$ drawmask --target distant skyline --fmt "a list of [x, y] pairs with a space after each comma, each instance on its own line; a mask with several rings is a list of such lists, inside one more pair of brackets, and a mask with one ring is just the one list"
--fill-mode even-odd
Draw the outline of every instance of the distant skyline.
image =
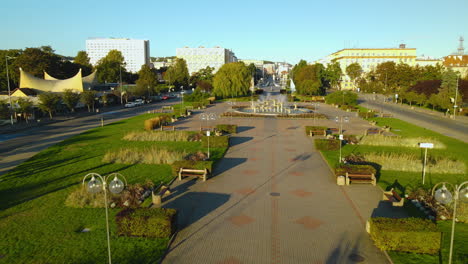
[[382, 3], [378, 1], [305, 1], [294, 0], [290, 1], [262, 0], [250, 1], [240, 0], [227, 3], [213, 0], [201, 1], [180, 0], [176, 1], [134, 1], [110, 0], [69, 2], [54, 0], [24, 1], [8, 1], [2, 4], [3, 13], [0, 19], [0, 49], [19, 49], [49, 45], [60, 54], [74, 57], [79, 50], [86, 50], [85, 40], [93, 37], [146, 39], [150, 41], [150, 53], [152, 57], [175, 56], [176, 48], [203, 46], [207, 47], [220, 46], [232, 50], [239, 59], [255, 59], [288, 62], [294, 64], [301, 60], [314, 61], [343, 48], [393, 48], [404, 42], [409, 48], [417, 48], [417, 54], [439, 58], [457, 51], [459, 36], [465, 37], [465, 53], [468, 53], [468, 0], [437, 1], [433, 0], [394, 1]]

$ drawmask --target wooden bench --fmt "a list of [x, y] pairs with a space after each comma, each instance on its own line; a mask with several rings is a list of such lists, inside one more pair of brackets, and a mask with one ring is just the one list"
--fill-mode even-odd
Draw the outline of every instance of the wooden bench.
[[354, 174], [346, 173], [346, 185], [350, 185], [351, 182], [356, 183], [371, 183], [374, 187], [376, 184], [376, 179], [374, 175], [375, 174]]
[[309, 136], [312, 136], [310, 137], [317, 135], [327, 136], [326, 135], [326, 130], [310, 130], [309, 132]]
[[152, 194], [152, 203], [155, 205], [161, 205], [162, 201], [163, 198], [171, 194], [170, 188], [169, 187], [165, 185], [161, 185], [161, 186], [157, 192], [153, 191]]
[[164, 125], [160, 127], [160, 130], [163, 131], [168, 130], [175, 131], [175, 126], [166, 126]]
[[331, 134], [335, 133], [339, 133], [339, 129], [337, 128], [329, 128], [326, 130], [331, 132]]
[[203, 179], [203, 181], [206, 181], [208, 173], [208, 170], [206, 169], [201, 170], [193, 169], [189, 169], [181, 168], [179, 169], [178, 178], [180, 180], [182, 180], [182, 177], [188, 176], [189, 177], [198, 177]]
[[396, 192], [395, 192], [393, 188], [389, 191], [384, 191], [383, 194], [383, 199], [384, 201], [388, 201], [392, 203], [392, 206], [395, 206], [400, 207], [404, 205], [404, 198], [403, 198]]
[[390, 118], [394, 116], [391, 114], [387, 114], [383, 113], [382, 112], [381, 117], [386, 118]]
[[200, 126], [200, 131], [214, 131], [214, 128], [211, 126]]
[[381, 134], [383, 133], [383, 131], [377, 128], [370, 128], [365, 131], [365, 135]]

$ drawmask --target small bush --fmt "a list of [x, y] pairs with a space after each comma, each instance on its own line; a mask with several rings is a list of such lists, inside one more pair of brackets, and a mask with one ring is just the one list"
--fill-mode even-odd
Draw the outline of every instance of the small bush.
[[373, 166], [369, 165], [352, 165], [346, 164], [348, 165], [341, 165], [340, 167], [336, 168], [335, 169], [335, 175], [339, 176], [340, 175], [345, 175], [346, 173], [355, 174], [373, 174], [375, 175], [377, 171], [376, 170]]
[[174, 176], [177, 176], [180, 169], [180, 168], [193, 169], [201, 170], [206, 169], [207, 169], [210, 174], [212, 170], [213, 162], [211, 161], [199, 161], [187, 160], [183, 160], [181, 161], [177, 161], [172, 164], [171, 163], [172, 171]]
[[177, 151], [172, 151], [155, 147], [151, 147], [143, 149], [129, 148], [124, 148], [117, 150], [108, 151], [103, 158], [103, 162], [113, 163], [134, 164], [170, 164], [178, 160], [182, 160], [189, 154], [185, 151], [181, 152]]
[[306, 135], [309, 135], [310, 133], [310, 131], [322, 131], [322, 130], [324, 131], [324, 135], [326, 135], [326, 133], [327, 127], [321, 126], [305, 126]]
[[237, 132], [237, 125], [224, 124], [220, 124], [216, 126], [216, 128], [217, 130], [223, 132], [223, 133], [232, 134], [236, 134]]
[[144, 129], [148, 131], [150, 131], [163, 125], [170, 121], [170, 116], [166, 115], [161, 115], [154, 118], [148, 119], [144, 121]]
[[162, 238], [169, 238], [175, 230], [176, 216], [177, 212], [175, 209], [159, 208], [137, 208], [133, 209], [129, 208], [121, 211], [116, 215], [117, 229], [118, 235], [125, 236], [143, 237]]
[[382, 218], [371, 218], [369, 221], [370, 235], [376, 246], [382, 250], [388, 250], [426, 254], [436, 254], [440, 251], [441, 237], [441, 233], [437, 228], [436, 224], [429, 220], [418, 218], [405, 218], [401, 219], [387, 218]]
[[315, 139], [315, 146], [317, 150], [329, 151], [333, 150], [337, 150], [340, 148], [340, 144], [341, 144], [340, 140], [330, 139]]
[[[229, 136], [210, 136], [209, 143], [210, 147], [216, 148], [217, 147], [221, 148], [228, 147], [229, 147]], [[202, 147], [208, 147], [208, 138], [207, 136], [203, 136], [202, 139]]]
[[126, 134], [123, 138], [124, 140], [133, 141], [194, 141], [193, 139], [196, 132], [184, 131], [145, 131], [141, 132], [130, 132]]

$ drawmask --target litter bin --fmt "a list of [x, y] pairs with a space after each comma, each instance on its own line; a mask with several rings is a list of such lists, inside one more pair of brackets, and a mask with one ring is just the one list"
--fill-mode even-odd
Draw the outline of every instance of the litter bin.
[[345, 176], [337, 176], [337, 185], [342, 186], [344, 186], [346, 184], [345, 180]]

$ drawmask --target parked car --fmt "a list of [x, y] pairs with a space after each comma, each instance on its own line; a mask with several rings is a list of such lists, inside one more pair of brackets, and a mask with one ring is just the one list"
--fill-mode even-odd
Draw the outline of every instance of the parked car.
[[143, 99], [136, 99], [135, 102], [136, 106], [139, 106], [144, 104], [144, 103]]
[[132, 108], [136, 106], [136, 103], [134, 102], [127, 102], [124, 107], [127, 108]]
[[169, 98], [169, 96], [162, 96], [161, 99], [164, 100], [168, 100]]

